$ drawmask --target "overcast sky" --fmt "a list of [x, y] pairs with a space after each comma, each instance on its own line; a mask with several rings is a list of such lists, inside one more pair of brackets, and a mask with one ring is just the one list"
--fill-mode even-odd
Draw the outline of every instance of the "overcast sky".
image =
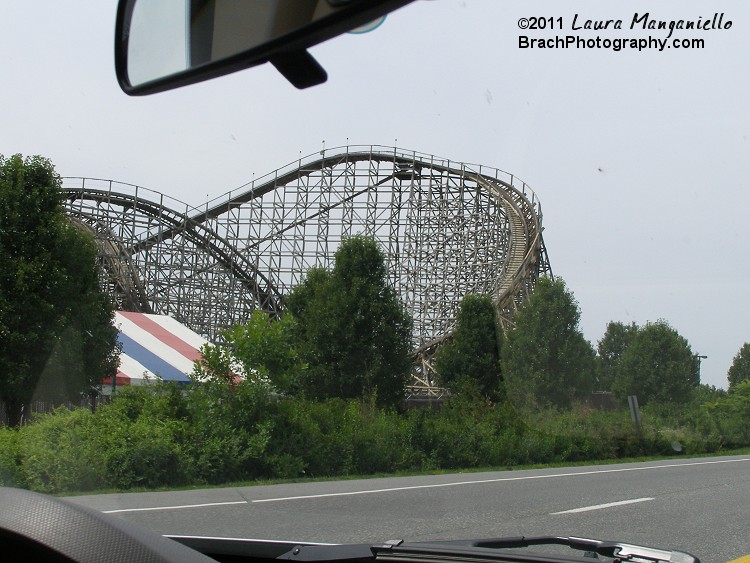
[[[726, 372], [741, 345], [750, 340], [747, 245], [750, 166], [750, 7], [749, 1], [419, 0], [393, 14], [373, 33], [339, 37], [311, 50], [329, 73], [327, 84], [299, 92], [268, 65], [178, 90], [141, 98], [128, 97], [118, 89], [113, 64], [115, 0], [0, 2], [0, 154], [40, 154], [51, 159], [61, 175], [99, 177], [140, 185], [198, 205], [306, 154], [349, 143], [393, 145], [456, 160], [498, 167], [524, 179], [538, 194], [544, 211], [544, 235], [554, 273], [564, 278], [580, 303], [583, 333], [595, 346], [610, 319], [641, 324], [663, 318], [689, 340], [694, 352], [709, 356], [702, 365], [703, 382], [726, 388]], [[666, 38], [669, 31], [629, 29], [633, 15], [649, 12], [652, 20], [711, 20], [716, 11], [733, 23], [728, 30], [674, 31], [671, 39], [704, 38], [704, 49], [627, 50], [597, 49], [519, 49], [519, 35], [541, 38], [576, 34], [585, 39]], [[563, 18], [563, 31], [521, 31], [519, 18]], [[623, 30], [571, 30], [574, 15], [579, 21], [621, 19]]]

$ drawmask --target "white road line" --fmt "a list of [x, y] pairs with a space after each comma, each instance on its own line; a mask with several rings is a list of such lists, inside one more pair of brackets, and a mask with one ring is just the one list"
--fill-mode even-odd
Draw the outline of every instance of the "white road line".
[[434, 484], [399, 487], [321, 494], [284, 497], [252, 500], [251, 503], [264, 503], [288, 501], [362, 495], [413, 490], [481, 484], [518, 481], [582, 476], [637, 471], [642, 471], [671, 468], [730, 463], [743, 462], [749, 462], [750, 458], [684, 463], [668, 464], [653, 466], [625, 468], [597, 470], [577, 472], [527, 476], [490, 479]]
[[584, 507], [562, 511], [550, 513], [552, 515], [570, 514], [590, 511], [638, 503], [647, 501], [656, 500], [652, 497], [641, 498], [619, 501]]
[[118, 513], [197, 508], [255, 503], [265, 503], [322, 498], [363, 495], [413, 490], [460, 486], [493, 483], [582, 476], [635, 471], [643, 471], [672, 468], [743, 462], [749, 462], [750, 458], [657, 465], [653, 466], [595, 470], [577, 472], [511, 477], [421, 485], [322, 494], [293, 496], [276, 498], [209, 503], [169, 506], [119, 509], [101, 511], [108, 514]]
[[101, 512], [108, 514], [114, 513], [135, 512], [166, 510], [178, 509], [195, 508], [229, 505], [248, 504], [248, 502], [243, 500], [244, 501], [239, 501], [219, 502], [198, 504], [184, 505], [169, 506], [155, 507], [135, 508], [107, 510]]

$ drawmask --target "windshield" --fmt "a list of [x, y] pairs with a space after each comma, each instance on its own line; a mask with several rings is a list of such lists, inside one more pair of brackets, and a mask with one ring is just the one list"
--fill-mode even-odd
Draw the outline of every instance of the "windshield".
[[68, 3], [7, 3], [0, 8], [2, 191], [0, 321], [0, 484], [80, 498], [76, 501], [166, 534], [340, 543], [536, 535], [582, 536], [689, 551], [705, 561], [724, 561], [750, 552], [746, 526], [750, 352], [746, 208], [750, 183], [749, 38], [750, 5], [741, 0], [655, 2], [418, 0], [394, 12], [371, 32], [341, 35], [309, 50], [330, 76], [326, 84], [296, 91], [270, 64], [153, 96], [131, 98], [119, 91], [111, 55], [115, 0]]

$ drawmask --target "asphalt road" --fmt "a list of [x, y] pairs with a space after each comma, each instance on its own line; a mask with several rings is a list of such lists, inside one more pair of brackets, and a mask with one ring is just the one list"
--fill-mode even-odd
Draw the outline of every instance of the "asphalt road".
[[750, 457], [716, 457], [585, 467], [373, 479], [168, 492], [113, 494], [72, 497], [68, 499], [137, 523], [161, 534], [196, 535], [339, 543], [379, 542], [394, 538], [412, 540], [484, 538], [519, 535], [570, 535], [613, 540], [691, 552], [706, 562], [728, 561], [750, 552]]

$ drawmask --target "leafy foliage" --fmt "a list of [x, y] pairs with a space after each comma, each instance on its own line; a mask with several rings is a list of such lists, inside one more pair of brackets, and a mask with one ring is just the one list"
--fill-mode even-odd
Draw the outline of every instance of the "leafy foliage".
[[750, 382], [741, 382], [731, 394], [704, 386], [695, 390], [693, 400], [683, 404], [650, 402], [641, 409], [642, 435], [638, 435], [626, 408], [603, 412], [576, 405], [571, 410], [539, 409], [520, 419], [509, 402], [494, 403], [466, 394], [453, 397], [438, 410], [419, 409], [402, 412], [378, 407], [373, 400], [335, 398], [319, 401], [273, 395], [266, 386], [245, 380], [231, 388], [216, 381], [195, 382], [185, 391], [170, 383], [159, 382], [123, 388], [112, 402], [94, 411], [59, 409], [17, 429], [0, 427], [0, 485], [20, 486], [53, 493], [111, 488], [123, 489], [224, 483], [249, 479], [319, 477], [410, 470], [448, 469], [620, 458], [640, 455], [718, 452], [724, 448], [750, 445], [750, 434], [746, 422], [750, 412]]
[[650, 401], [667, 402], [687, 402], [699, 384], [698, 363], [686, 339], [683, 337], [663, 319], [640, 328], [622, 355], [620, 376], [613, 382], [613, 391], [622, 397], [629, 395], [637, 395], [640, 404], [644, 405]]
[[243, 376], [244, 372], [243, 368], [239, 361], [232, 355], [231, 348], [227, 345], [206, 343], [200, 347], [200, 358], [194, 362], [193, 368], [193, 372], [190, 376], [192, 380], [199, 382], [212, 382], [222, 384], [229, 388], [233, 387], [239, 377]]
[[733, 362], [728, 371], [728, 378], [729, 388], [733, 389], [742, 382], [750, 380], [750, 343], [745, 343], [734, 357]]
[[462, 299], [457, 317], [456, 328], [449, 342], [441, 346], [436, 355], [436, 370], [441, 384], [455, 391], [474, 390], [496, 402], [504, 396], [504, 387], [500, 371], [500, 349], [503, 336], [497, 325], [495, 308], [491, 298], [487, 296], [467, 295]]
[[635, 322], [628, 325], [621, 322], [610, 321], [607, 325], [604, 335], [598, 342], [597, 355], [599, 366], [599, 380], [598, 390], [610, 391], [614, 382], [619, 379], [622, 372], [622, 358], [627, 348], [633, 340], [639, 329]]
[[750, 442], [750, 428], [747, 423], [750, 418], [750, 381], [744, 380], [731, 387], [729, 392], [719, 396], [703, 405], [708, 413], [718, 432], [721, 446], [728, 447], [735, 447], [744, 445]]
[[[9, 424], [16, 425], [20, 423], [24, 405], [28, 404], [44, 375], [46, 380], [37, 392], [37, 398], [56, 399], [77, 397], [82, 393], [92, 393], [101, 378], [111, 374], [116, 367], [116, 330], [111, 325], [113, 310], [107, 299], [101, 294], [97, 281], [96, 246], [91, 236], [70, 223], [62, 208], [61, 181], [48, 159], [16, 156], [6, 159], [0, 156], [0, 398], [5, 402]], [[61, 362], [69, 362], [61, 369]]]
[[584, 397], [593, 390], [595, 371], [595, 355], [590, 343], [586, 341], [578, 327], [580, 312], [573, 295], [566, 287], [562, 279], [551, 280], [541, 277], [534, 292], [515, 317], [515, 327], [507, 332], [501, 355], [502, 368], [509, 397], [517, 406], [540, 405], [553, 405], [559, 407], [569, 407], [577, 399]]
[[59, 336], [35, 389], [33, 399], [56, 402], [77, 401], [83, 393], [94, 400], [99, 393], [101, 379], [115, 375], [119, 364], [120, 346], [117, 342], [117, 331], [113, 323], [114, 311], [107, 296], [100, 292], [98, 287], [94, 285], [89, 292], [82, 296], [77, 306], [77, 315]]
[[286, 305], [296, 321], [295, 339], [301, 358], [309, 366], [301, 383], [308, 396], [321, 399], [330, 397], [351, 398], [375, 396], [380, 405], [394, 405], [402, 400], [410, 365], [411, 320], [400, 303], [395, 291], [388, 282], [384, 255], [373, 238], [358, 235], [343, 241], [335, 255], [334, 267], [330, 272], [316, 267], [308, 271], [305, 281], [296, 287], [287, 298]]
[[286, 315], [279, 319], [275, 319], [262, 311], [255, 309], [247, 323], [237, 325], [222, 332], [224, 343], [216, 345], [206, 345], [201, 349], [202, 359], [196, 363], [194, 375], [199, 378], [210, 377], [231, 384], [239, 374], [256, 381], [270, 384], [276, 390], [283, 393], [293, 393], [299, 389], [301, 375], [306, 367], [299, 357], [293, 341], [296, 323], [291, 315]]

